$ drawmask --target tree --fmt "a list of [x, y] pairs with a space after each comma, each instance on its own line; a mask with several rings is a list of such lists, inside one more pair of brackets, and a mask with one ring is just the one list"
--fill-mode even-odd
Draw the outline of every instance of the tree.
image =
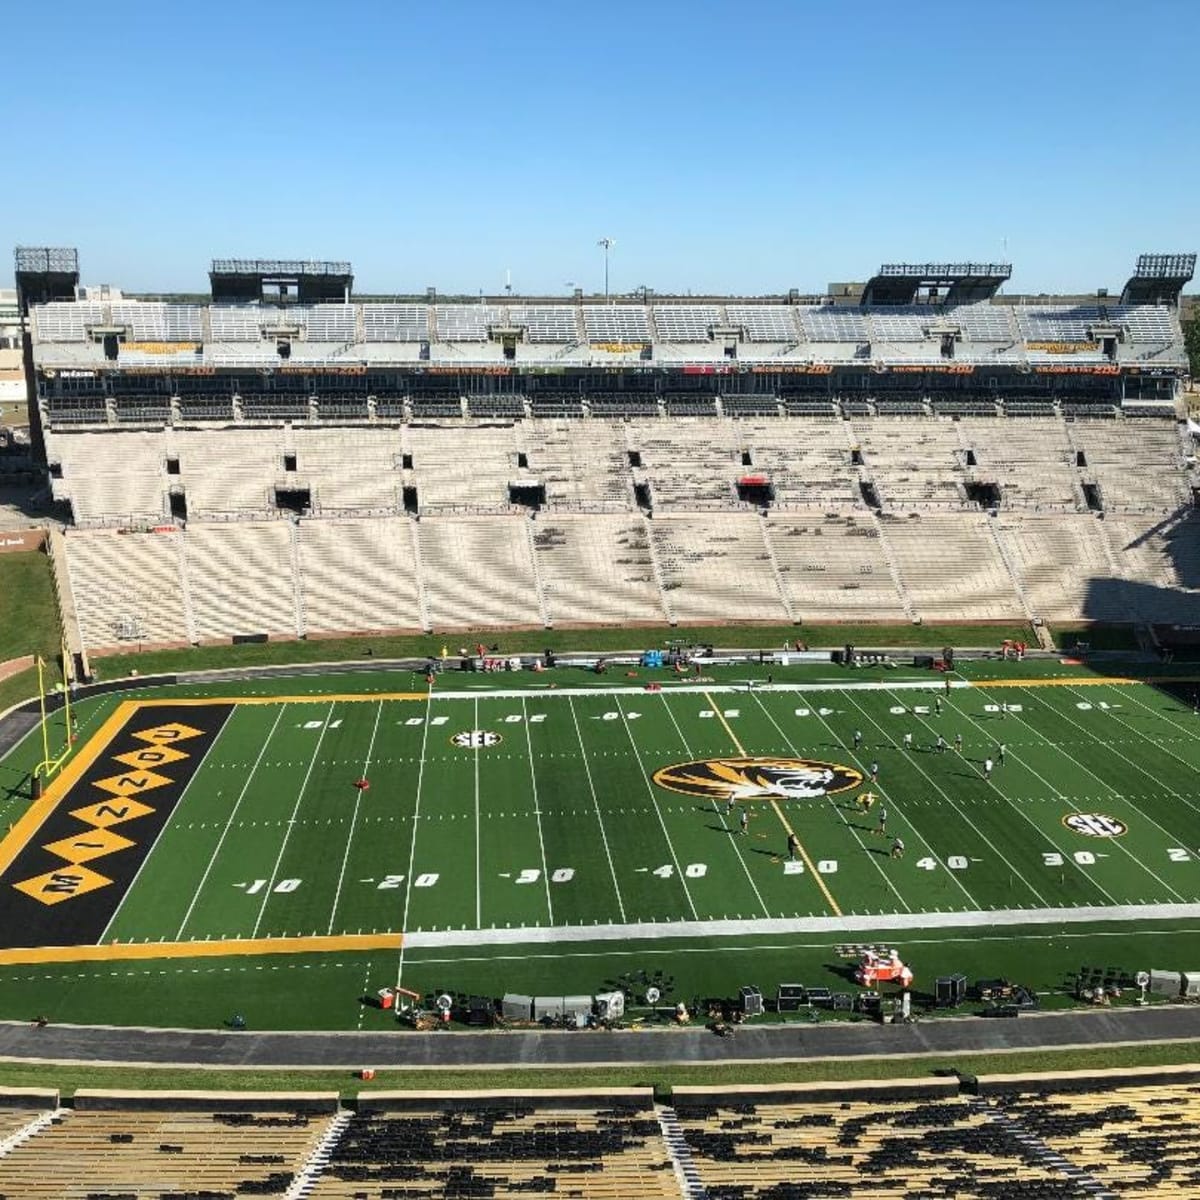
[[1183, 326], [1185, 344], [1189, 359], [1191, 377], [1195, 380], [1200, 380], [1200, 305], [1193, 309], [1193, 318]]

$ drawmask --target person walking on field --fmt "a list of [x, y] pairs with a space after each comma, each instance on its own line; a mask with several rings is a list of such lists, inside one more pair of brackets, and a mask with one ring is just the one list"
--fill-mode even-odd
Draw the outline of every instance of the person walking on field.
[[789, 831], [787, 842], [788, 852], [788, 861], [796, 861], [799, 854], [800, 845], [798, 837], [794, 831]]
[[859, 750], [861, 748], [863, 737], [861, 730], [856, 729], [853, 734], [853, 747], [855, 751]]
[[963, 746], [963, 738], [961, 733], [956, 733], [954, 737], [954, 743], [956, 752], [961, 755]]
[[872, 783], [878, 783], [879, 765], [877, 761], [873, 760], [870, 765], [870, 776]]
[[740, 824], [739, 833], [742, 835], [748, 835], [748, 818], [749, 816], [747, 808], [742, 808], [740, 815]]
[[886, 808], [881, 806], [878, 815], [877, 835], [884, 836], [886, 832], [887, 812]]
[[996, 757], [999, 765], [1004, 765], [1006, 754], [1006, 745], [1003, 743], [999, 743], [997, 747]]
[[911, 752], [913, 743], [913, 736], [911, 731], [906, 731], [903, 736], [903, 747], [906, 752]]
[[990, 757], [986, 757], [984, 763], [984, 779], [990, 781], [991, 774], [993, 769], [993, 761]]

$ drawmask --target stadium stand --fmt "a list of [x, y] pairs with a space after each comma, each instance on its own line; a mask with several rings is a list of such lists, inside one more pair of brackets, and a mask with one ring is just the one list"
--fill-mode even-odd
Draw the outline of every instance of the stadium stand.
[[[201, 1197], [225, 1200], [258, 1195], [284, 1195], [334, 1118], [318, 1111], [255, 1110], [255, 1096], [194, 1098], [174, 1095], [167, 1101], [174, 1109], [144, 1096], [81, 1092], [72, 1109], [57, 1109], [38, 1130], [0, 1157], [0, 1194], [30, 1200], [92, 1200], [116, 1198]], [[337, 1099], [333, 1096], [325, 1106], [331, 1111]]]
[[480, 1196], [515, 1197], [526, 1195], [572, 1196], [584, 1200], [651, 1200], [681, 1197], [680, 1185], [647, 1089], [640, 1095], [632, 1089], [625, 1093], [576, 1095], [549, 1092], [544, 1095], [441, 1097], [416, 1095], [405, 1098], [365, 1095], [309, 1193], [313, 1200], [382, 1200], [387, 1197], [427, 1198]]
[[252, 633], [292, 636], [360, 629], [642, 621], [833, 620], [1178, 619], [1197, 598], [1196, 556], [1188, 540], [1200, 479], [1176, 408], [1186, 364], [1177, 300], [1191, 257], [1170, 255], [1172, 276], [1135, 274], [1120, 297], [1022, 303], [995, 295], [1012, 269], [1003, 264], [885, 264], [856, 303], [799, 297], [581, 300], [350, 302], [350, 264], [300, 282], [295, 305], [272, 304], [237, 262], [213, 274], [214, 303], [51, 301], [32, 310], [37, 403], [55, 499], [72, 509], [68, 554], [89, 650], [136, 641], [198, 641]]
[[533, 537], [534, 552], [551, 623], [557, 626], [600, 622], [618, 625], [637, 623], [661, 623], [667, 619], [651, 555], [646, 521], [634, 515], [619, 516], [563, 514], [538, 521]]

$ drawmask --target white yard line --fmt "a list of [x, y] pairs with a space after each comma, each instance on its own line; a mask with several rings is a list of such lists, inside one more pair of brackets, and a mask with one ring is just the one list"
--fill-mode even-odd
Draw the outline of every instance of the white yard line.
[[[1169, 841], [1176, 840], [1176, 836], [1165, 829], [1134, 803], [1057, 743], [1050, 742], [1022, 713], [1014, 714], [1036, 734], [1042, 742], [1055, 747], [1057, 751], [1093, 778], [1115, 798], [1126, 804], [1166, 836]], [[1118, 839], [1110, 838], [1106, 842], [1121, 851], [1170, 893], [1180, 900], [1184, 899], [1183, 895], [1171, 886]], [[1100, 742], [1100, 738], [1075, 721], [1068, 715], [1047, 702], [1047, 706], [1053, 712], [1093, 741]], [[1032, 772], [1075, 809], [1077, 803], [1059, 791], [1035, 771]], [[1032, 698], [1026, 689], [1021, 689], [1027, 698], [1027, 704]], [[1175, 795], [1171, 788], [1164, 788]]]
[[[770, 916], [770, 911], [752, 877], [740, 847], [738, 836], [730, 831], [720, 807], [714, 799], [711, 806], [718, 817], [725, 832], [730, 835], [731, 842], [764, 916]], [[665, 709], [689, 759], [693, 758], [693, 752], [666, 700], [665, 694], [660, 693]]]
[[[1019, 879], [1036, 898], [1041, 905], [1045, 906], [1046, 900], [1029, 881], [1017, 870], [1013, 864], [975, 824], [963, 809], [925, 770], [913, 756], [909, 756], [909, 761], [943, 798], [975, 832], [982, 842], [987, 845], [1008, 868], [1010, 872], [1010, 878]], [[851, 702], [867, 721], [887, 737], [886, 731], [864, 708], [851, 698]], [[921, 716], [916, 717], [927, 724]]]
[[[1166, 748], [1159, 745], [1141, 731], [1123, 720], [1110, 708], [1106, 714], [1135, 734], [1158, 754], [1165, 754], [1173, 758], [1194, 774], [1200, 773], [1200, 768]], [[1164, 784], [1160, 784], [1166, 791], [1196, 812], [1200, 812], [1200, 808], [1185, 796]], [[1130, 690], [1118, 692], [1122, 699], [1134, 699]], [[1155, 715], [1153, 711], [1139, 701], [1134, 701]], [[1076, 695], [1075, 689], [1069, 689]], [[1168, 723], [1175, 725], [1174, 721]]]
[[178, 930], [175, 939], [177, 941], [183, 940], [184, 930], [207, 881], [243, 800], [249, 789], [287, 706], [281, 705], [274, 721], [246, 778], [242, 788], [227, 820]]
[[[196, 767], [187, 785], [155, 842], [155, 846], [159, 843], [173, 820], [183, 807], [189, 789], [201, 772], [201, 767], [215, 747], [221, 735], [231, 723], [236, 711], [235, 707], [228, 716], [210, 745], [202, 761]], [[142, 871], [153, 855], [153, 846], [139, 866], [97, 942], [101, 944], [108, 940], [109, 933], [127, 899], [133, 891]], [[194, 907], [195, 897], [191, 903]], [[191, 906], [187, 912], [190, 916]]]
[[675, 868], [675, 873], [681, 884], [686, 900], [694, 918], [699, 921], [698, 914], [677, 855], [658, 805], [656, 796], [643, 764], [641, 754], [633, 737], [628, 720], [618, 698], [616, 701], [621, 720], [629, 740], [636, 768], [646, 788], [651, 807], [657, 817]]
[[[989, 785], [1045, 839], [1055, 852], [1062, 855], [1065, 863], [1068, 859], [1073, 867], [1116, 905], [1115, 897], [1068, 852], [1064, 850], [1028, 816], [1022, 808], [1014, 803], [990, 780], [985, 780]], [[1033, 768], [1030, 764], [1014, 751], [1008, 751], [1009, 756], [1015, 761], [1020, 763], [1046, 787], [1048, 791], [1070, 806], [1074, 807], [1074, 801]], [[968, 713], [954, 705], [948, 705], [951, 709], [966, 719], [989, 741], [998, 741]], [[1039, 733], [1045, 743], [1058, 749], [1057, 744], [1051, 742]], [[1013, 713], [1009, 707], [1010, 715], [1021, 719], [1022, 713]], [[984, 689], [979, 689], [981, 696], [985, 694]], [[1179, 899], [1184, 899], [1176, 893]]]
[[527, 748], [535, 818], [536, 818], [543, 879], [550, 924], [553, 925], [553, 908], [550, 889], [549, 871], [545, 851], [539, 799], [532, 746], [530, 726], [525, 698], [522, 697], [522, 720], [527, 736]]
[[595, 810], [603, 844], [613, 883], [622, 923], [627, 919], [602, 816], [575, 707], [572, 699], [568, 698], [571, 713], [576, 732], [589, 789]]
[[[406, 935], [405, 941], [412, 949], [460, 946], [556, 944], [570, 942], [684, 939], [691, 937], [732, 937], [741, 935], [810, 933], [834, 936], [857, 932], [925, 931], [931, 929], [1074, 924], [1177, 919], [1200, 920], [1200, 903], [1183, 904], [1105, 905], [1056, 908], [977, 910], [921, 913], [919, 919], [912, 914], [861, 915], [680, 922], [653, 922], [613, 925], [424, 931]], [[1130, 930], [1118, 931], [1121, 936], [1130, 936]]]
[[[877, 856], [869, 852], [858, 831], [846, 818], [843, 812], [830, 795], [826, 794], [825, 799], [846, 828], [849, 829], [861, 850], [868, 854], [868, 858], [906, 911], [912, 912], [911, 907], [906, 901], [888, 874], [877, 861]], [[761, 709], [775, 728], [793, 756], [798, 757], [803, 757], [773, 715], [757, 695], [755, 699]], [[962, 886], [957, 877], [957, 873], [947, 871], [948, 875]], [[964, 887], [963, 890], [972, 903], [976, 903]], [[911, 820], [905, 817], [905, 821], [916, 832]], [[929, 852], [931, 857], [936, 857], [926, 843], [926, 848]], [[823, 717], [816, 713], [821, 721], [829, 728]], [[830, 734], [834, 733], [830, 727]]]
[[[475, 873], [476, 927], [482, 927], [481, 882], [481, 842], [479, 753], [476, 749], [474, 756], [474, 808], [475, 830]], [[474, 708], [472, 730], [479, 730], [479, 703], [476, 697]]]
[[310, 778], [318, 758], [321, 746], [336, 704], [331, 702], [329, 709], [318, 736], [315, 747], [286, 827], [286, 831], [283, 838], [268, 881], [263, 891], [263, 897], [251, 936], [258, 936], [265, 910], [275, 884], [280, 866], [285, 852]]
[[[407, 929], [413, 883], [413, 876], [419, 820], [421, 792], [426, 761], [426, 753], [432, 708], [433, 690], [431, 686], [427, 695], [427, 705], [425, 717], [422, 727], [422, 740], [412, 820], [413, 824], [408, 868], [405, 880], [405, 892], [404, 907], [400, 923], [400, 929], [405, 932]], [[408, 938], [406, 934], [402, 939], [398, 957], [397, 976], [397, 987], [401, 987], [405, 953]]]
[[[343, 885], [363, 793], [361, 788], [355, 787], [355, 799], [350, 828], [347, 838], [332, 906], [327, 934], [332, 934], [338, 905]], [[384, 702], [380, 700], [368, 748], [360, 777], [366, 778], [368, 774], [378, 731]]]
[[1142, 700], [1138, 699], [1136, 687], [1123, 690], [1111, 685], [1107, 689], [1122, 698], [1133, 702], [1156, 718], [1165, 721], [1173, 727], [1185, 733], [1188, 739], [1194, 741], [1200, 741], [1200, 721], [1193, 714], [1190, 723], [1181, 724], [1162, 713], [1157, 712]]

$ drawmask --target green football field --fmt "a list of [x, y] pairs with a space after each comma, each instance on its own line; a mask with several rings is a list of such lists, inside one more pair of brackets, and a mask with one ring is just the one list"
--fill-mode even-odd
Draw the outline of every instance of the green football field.
[[[503, 688], [506, 679], [449, 674], [427, 694], [309, 696], [231, 704], [161, 702], [170, 718], [223, 716], [173, 809], [95, 939], [102, 944], [403, 933], [395, 971], [402, 982], [409, 948], [567, 942], [820, 930], [966, 928], [1019, 920], [1185, 917], [1200, 899], [1200, 722], [1187, 701], [1141, 683], [1099, 684], [1083, 678], [972, 683], [958, 680], [950, 690], [910, 681], [818, 684], [667, 683], [660, 692], [618, 685]], [[121, 728], [159, 728], [163, 714], [152, 703], [137, 707]], [[878, 798], [868, 811], [858, 799], [868, 790]], [[73, 907], [55, 903], [48, 920]]]

